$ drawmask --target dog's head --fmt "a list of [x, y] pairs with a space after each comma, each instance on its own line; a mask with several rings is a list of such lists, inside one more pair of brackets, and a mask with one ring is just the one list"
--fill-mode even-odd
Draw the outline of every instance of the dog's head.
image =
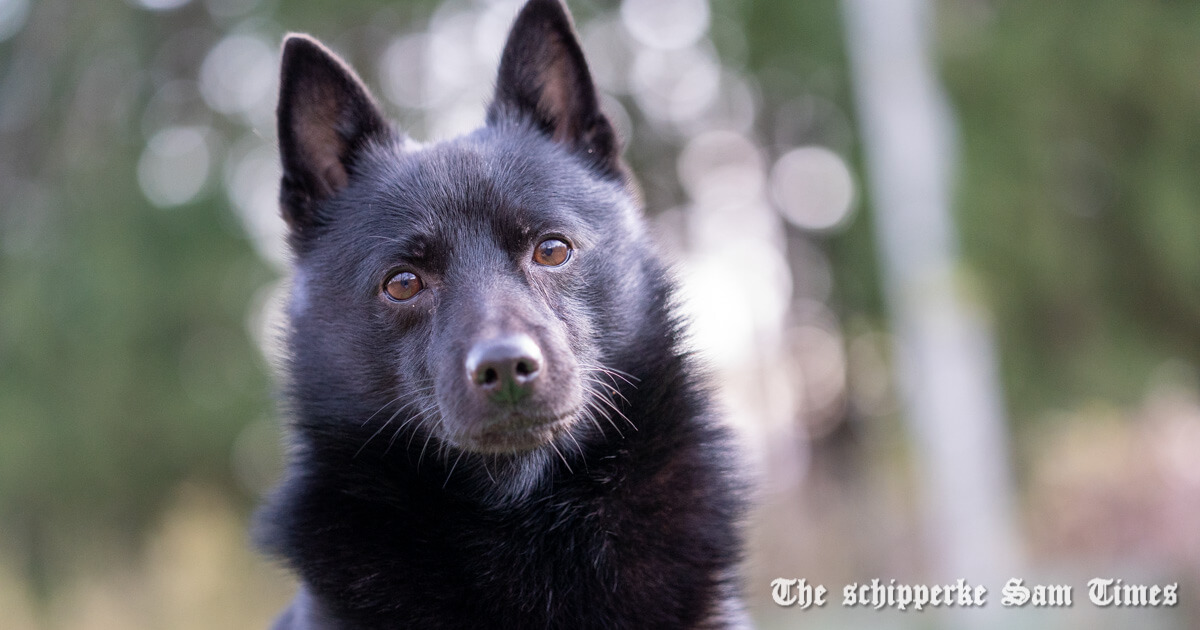
[[656, 296], [644, 285], [651, 259], [639, 226], [641, 220], [612, 125], [599, 108], [597, 94], [567, 12], [559, 0], [530, 0], [517, 17], [502, 55], [493, 101], [487, 108], [486, 125], [467, 135], [427, 147], [414, 143], [392, 128], [354, 71], [314, 39], [294, 34], [284, 42], [278, 130], [283, 169], [281, 201], [296, 262], [289, 307], [292, 392], [302, 417], [337, 419], [350, 432], [363, 423], [380, 444], [405, 436], [467, 452], [515, 455], [543, 450], [573, 431], [586, 431], [587, 419], [610, 401], [614, 375], [605, 366], [608, 349], [630, 343], [636, 332], [635, 319]]

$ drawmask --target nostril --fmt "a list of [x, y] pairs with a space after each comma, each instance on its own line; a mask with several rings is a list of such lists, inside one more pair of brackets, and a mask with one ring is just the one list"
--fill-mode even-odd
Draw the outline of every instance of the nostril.
[[492, 385], [499, 381], [499, 375], [495, 368], [491, 367], [487, 367], [478, 378], [478, 383], [485, 386]]
[[532, 357], [522, 357], [516, 361], [513, 368], [514, 372], [514, 378], [517, 383], [523, 385], [529, 385], [538, 376], [540, 365], [538, 361]]

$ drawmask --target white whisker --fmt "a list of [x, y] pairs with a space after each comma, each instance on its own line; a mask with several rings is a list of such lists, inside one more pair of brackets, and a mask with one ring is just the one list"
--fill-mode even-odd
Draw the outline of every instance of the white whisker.
[[562, 461], [566, 467], [569, 473], [573, 474], [573, 471], [562, 452], [558, 448], [552, 440], [549, 444], [559, 457]]
[[449, 481], [457, 465], [465, 453], [465, 451], [460, 451], [459, 456], [455, 459], [453, 464], [448, 473], [446, 479], [443, 484], [443, 488], [444, 490]]

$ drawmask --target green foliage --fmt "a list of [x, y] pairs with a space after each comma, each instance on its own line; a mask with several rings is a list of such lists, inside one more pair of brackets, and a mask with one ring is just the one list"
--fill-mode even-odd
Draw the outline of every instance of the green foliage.
[[1095, 398], [1129, 402], [1142, 394], [1149, 371], [1169, 358], [1200, 363], [1200, 212], [1200, 81], [1195, 80], [1200, 69], [1200, 5], [1181, 3], [1112, 2], [1003, 2], [981, 12], [978, 4], [946, 3], [943, 8], [945, 78], [960, 116], [964, 149], [958, 202], [964, 249], [971, 263], [983, 273], [998, 329], [1009, 402], [1018, 418], [1029, 419], [1045, 408]]
[[[144, 141], [138, 125], [151, 84], [134, 70], [154, 65], [141, 49], [159, 43], [135, 38], [158, 24], [128, 7], [94, 7], [62, 22], [62, 48], [49, 52], [27, 38], [0, 48], [0, 67], [10, 72], [23, 54], [46, 64], [30, 89], [47, 90], [24, 125], [5, 129], [3, 157], [0, 186], [0, 362], [0, 532], [35, 568], [67, 562], [75, 541], [118, 533], [134, 537], [183, 478], [202, 479], [236, 491], [230, 464], [232, 443], [248, 421], [273, 413], [267, 369], [246, 327], [248, 302], [274, 275], [255, 253], [214, 185], [192, 203], [162, 211], [147, 204], [138, 187], [134, 169]], [[105, 67], [127, 69], [130, 73], [94, 74]], [[38, 7], [53, 14], [54, 4]]]
[[[777, 151], [787, 150], [789, 144], [810, 143], [828, 145], [852, 158], [859, 174], [855, 218], [844, 230], [822, 238], [822, 245], [831, 262], [835, 286], [832, 306], [845, 318], [863, 315], [875, 322], [885, 317], [874, 245], [874, 229], [865, 182], [861, 180], [862, 160], [858, 140], [851, 128], [854, 109], [854, 98], [838, 2], [831, 0], [800, 2], [775, 0], [718, 3], [715, 11], [731, 11], [744, 25], [748, 47], [747, 67], [760, 84], [764, 115], [759, 124], [760, 131]], [[789, 105], [813, 96], [825, 100], [831, 105], [825, 111], [832, 120], [821, 120], [818, 115], [809, 125], [790, 135], [783, 130], [795, 112]], [[845, 137], [839, 134], [845, 124]]]

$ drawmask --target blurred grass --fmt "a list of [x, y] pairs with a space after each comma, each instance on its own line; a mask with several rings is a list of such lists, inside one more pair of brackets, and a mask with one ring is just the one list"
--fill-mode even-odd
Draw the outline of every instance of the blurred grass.
[[250, 554], [246, 538], [246, 522], [242, 513], [220, 490], [202, 485], [186, 484], [179, 486], [157, 520], [133, 551], [82, 539], [68, 551], [73, 554], [73, 564], [57, 584], [52, 598], [35, 597], [10, 552], [0, 555], [0, 605], [6, 630], [46, 630], [53, 629], [94, 630], [162, 629], [193, 630], [266, 628], [291, 597], [293, 585], [285, 572]]

